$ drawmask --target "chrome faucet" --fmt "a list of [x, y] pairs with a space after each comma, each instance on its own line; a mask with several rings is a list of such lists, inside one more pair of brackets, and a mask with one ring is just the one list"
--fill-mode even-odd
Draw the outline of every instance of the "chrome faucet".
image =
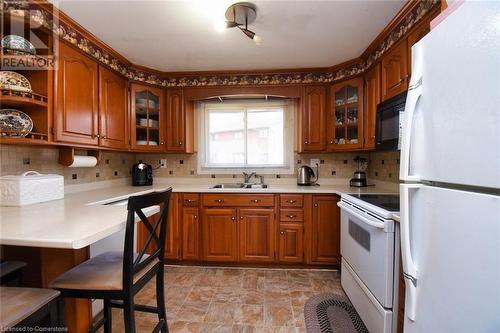
[[255, 173], [257, 172], [253, 171], [250, 173], [243, 172], [244, 179], [244, 183], [250, 183], [250, 178], [257, 174]]

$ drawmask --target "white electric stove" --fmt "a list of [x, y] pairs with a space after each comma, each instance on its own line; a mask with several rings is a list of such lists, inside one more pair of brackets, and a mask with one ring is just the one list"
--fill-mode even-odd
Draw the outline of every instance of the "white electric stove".
[[399, 194], [343, 194], [338, 204], [341, 209], [341, 244], [342, 266], [341, 282], [344, 290], [370, 332], [376, 333], [380, 332], [387, 333], [395, 332], [396, 319], [392, 309], [397, 309], [397, 276], [399, 269], [399, 246], [398, 225], [393, 219], [393, 214], [399, 212]]

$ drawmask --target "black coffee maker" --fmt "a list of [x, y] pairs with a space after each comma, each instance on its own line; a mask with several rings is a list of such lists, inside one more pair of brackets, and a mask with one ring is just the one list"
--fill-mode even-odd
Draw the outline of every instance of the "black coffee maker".
[[153, 183], [153, 177], [152, 166], [148, 164], [142, 163], [142, 161], [139, 161], [139, 163], [133, 165], [132, 174], [132, 185], [135, 186], [145, 186], [152, 185]]

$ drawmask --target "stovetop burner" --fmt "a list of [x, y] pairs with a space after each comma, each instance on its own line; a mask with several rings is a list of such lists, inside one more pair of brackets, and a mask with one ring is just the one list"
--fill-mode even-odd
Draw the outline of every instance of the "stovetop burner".
[[373, 205], [384, 209], [391, 212], [399, 212], [400, 206], [400, 200], [399, 195], [391, 194], [349, 194], [352, 196], [369, 203]]

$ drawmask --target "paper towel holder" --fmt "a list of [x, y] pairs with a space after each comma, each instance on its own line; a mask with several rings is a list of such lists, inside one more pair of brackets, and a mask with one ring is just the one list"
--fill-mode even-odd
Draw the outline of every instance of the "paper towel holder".
[[[75, 148], [73, 147], [59, 147], [59, 164], [61, 164], [68, 167], [73, 164], [75, 155]], [[87, 150], [87, 156], [92, 156], [96, 158], [97, 160], [97, 165], [99, 165], [101, 160], [101, 151], [97, 150]]]

